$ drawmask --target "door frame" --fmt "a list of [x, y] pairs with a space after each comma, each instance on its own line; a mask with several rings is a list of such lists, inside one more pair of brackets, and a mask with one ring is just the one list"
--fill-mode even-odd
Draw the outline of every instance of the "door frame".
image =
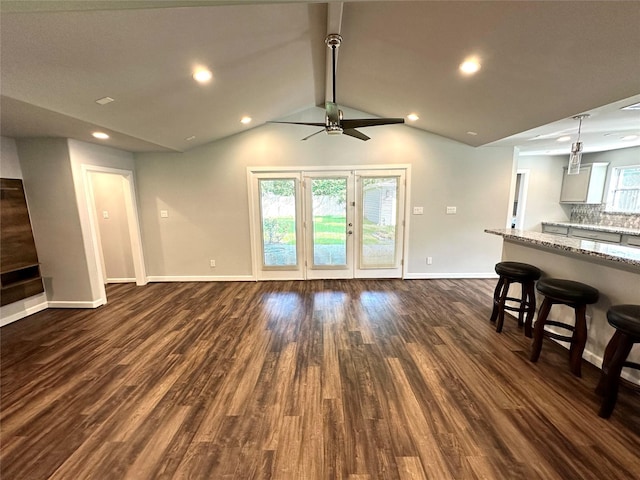
[[[252, 276], [255, 281], [266, 280], [259, 277], [261, 255], [259, 237], [260, 232], [256, 231], [256, 219], [260, 212], [256, 207], [258, 200], [255, 196], [253, 185], [257, 175], [269, 173], [278, 174], [300, 174], [304, 172], [351, 171], [405, 170], [405, 192], [404, 213], [404, 233], [402, 245], [403, 252], [401, 270], [401, 279], [405, 278], [407, 274], [408, 263], [406, 260], [409, 256], [410, 218], [411, 180], [411, 164], [364, 164], [362, 165], [331, 165], [324, 166], [308, 165], [278, 167], [253, 166], [246, 167], [249, 212], [249, 229], [251, 242], [252, 268]], [[290, 278], [280, 278], [280, 280], [296, 280], [307, 279], [294, 276]]]
[[[139, 222], [133, 171], [87, 164], [82, 164], [82, 173], [85, 191], [91, 236], [94, 250], [97, 254], [96, 265], [98, 275], [103, 282], [105, 278], [104, 263], [104, 256], [100, 240], [95, 199], [92, 182], [90, 177], [91, 173], [113, 174], [121, 176], [123, 180], [123, 192], [129, 230], [134, 271], [137, 285], [147, 285], [147, 280]], [[106, 290], [103, 296], [106, 300]], [[104, 282], [101, 287], [104, 289]]]

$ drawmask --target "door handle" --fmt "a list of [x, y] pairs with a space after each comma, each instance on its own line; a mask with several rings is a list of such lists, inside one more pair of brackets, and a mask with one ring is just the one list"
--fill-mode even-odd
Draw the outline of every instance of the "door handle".
[[350, 230], [347, 232], [349, 235], [352, 235], [353, 232]]

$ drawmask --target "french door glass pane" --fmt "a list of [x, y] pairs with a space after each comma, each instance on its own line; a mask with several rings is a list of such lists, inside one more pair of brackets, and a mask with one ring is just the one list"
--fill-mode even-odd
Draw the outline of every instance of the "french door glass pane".
[[289, 267], [297, 265], [296, 219], [296, 201], [295, 197], [296, 191], [295, 179], [259, 179], [261, 221], [263, 244], [263, 267]]
[[312, 212], [312, 225], [313, 231], [312, 238], [313, 260], [314, 266], [344, 266], [347, 262], [347, 225], [346, 212], [347, 178], [312, 178], [311, 182]]
[[362, 196], [361, 201], [362, 209], [360, 261], [360, 268], [390, 268], [396, 266], [397, 250], [397, 221], [399, 177], [362, 177]]

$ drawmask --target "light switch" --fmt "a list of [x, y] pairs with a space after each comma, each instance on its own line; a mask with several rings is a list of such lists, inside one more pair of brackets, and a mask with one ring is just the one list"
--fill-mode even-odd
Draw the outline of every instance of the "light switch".
[[423, 213], [423, 207], [419, 207], [415, 206], [413, 208], [413, 214], [416, 215], [422, 215]]
[[104, 219], [108, 219], [109, 217], [109, 212], [105, 210], [102, 212], [103, 218]]
[[446, 214], [449, 215], [456, 214], [457, 212], [457, 207], [453, 206], [447, 206], [446, 209]]
[[166, 210], [160, 210], [160, 217], [163, 218], [168, 218], [168, 211]]

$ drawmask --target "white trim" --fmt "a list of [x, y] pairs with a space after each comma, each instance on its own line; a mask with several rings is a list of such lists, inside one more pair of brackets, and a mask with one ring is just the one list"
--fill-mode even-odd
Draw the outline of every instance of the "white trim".
[[89, 213], [89, 224], [93, 249], [96, 254], [94, 259], [101, 284], [101, 304], [107, 303], [106, 292], [104, 285], [105, 273], [103, 267], [103, 257], [97, 224], [97, 215], [90, 173], [102, 173], [120, 175], [123, 180], [124, 201], [129, 229], [136, 285], [145, 285], [147, 281], [143, 253], [141, 236], [136, 199], [134, 174], [133, 170], [122, 169], [89, 164], [81, 164], [82, 178], [85, 188], [86, 208]]
[[88, 301], [48, 301], [48, 308], [60, 308], [83, 309], [93, 309], [101, 306], [107, 303], [103, 299], [99, 299], [92, 302]]
[[256, 281], [255, 275], [240, 275], [238, 276], [148, 276], [147, 278], [148, 282], [224, 282], [247, 281]]
[[525, 217], [529, 183], [530, 173], [530, 169], [517, 169], [517, 175], [522, 175], [521, 178], [519, 193], [518, 200], [517, 198], [518, 204], [516, 214], [516, 224], [515, 228], [520, 229], [524, 229], [524, 223]]
[[[0, 327], [4, 326], [21, 319], [44, 310], [48, 309], [48, 302], [46, 301], [46, 297], [43, 293], [43, 301], [37, 304], [28, 307], [24, 306], [20, 310], [13, 313], [5, 316], [3, 315], [0, 319]], [[8, 305], [1, 308], [5, 309], [14, 304], [10, 304]]]
[[276, 173], [289, 172], [294, 173], [303, 171], [308, 173], [311, 172], [334, 171], [339, 170], [388, 170], [409, 169], [412, 164], [383, 164], [379, 165], [351, 165], [329, 166], [296, 166], [262, 167], [258, 166], [254, 167], [247, 167], [247, 171], [249, 174], [254, 173], [265, 173], [272, 172]]
[[136, 278], [107, 278], [105, 283], [134, 283], [136, 282]]
[[409, 280], [418, 279], [491, 279], [498, 278], [498, 275], [494, 272], [479, 272], [475, 273], [407, 273], [403, 279]]

